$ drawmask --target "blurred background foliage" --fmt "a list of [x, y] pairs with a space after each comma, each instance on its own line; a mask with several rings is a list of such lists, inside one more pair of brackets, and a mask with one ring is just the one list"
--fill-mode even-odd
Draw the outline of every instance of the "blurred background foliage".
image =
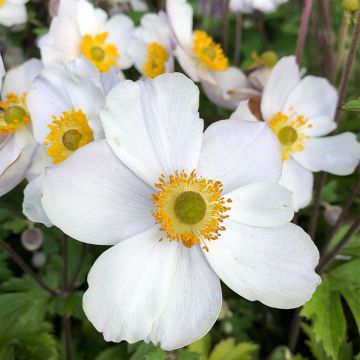
[[[146, 360], [178, 359], [183, 360], [237, 360], [266, 359], [271, 360], [290, 359], [343, 360], [360, 359], [360, 235], [354, 230], [351, 238], [322, 272], [322, 283], [311, 300], [302, 309], [285, 311], [269, 308], [257, 302], [246, 301], [224, 286], [224, 305], [219, 319], [209, 334], [187, 348], [167, 353], [152, 345], [141, 343], [131, 345], [106, 343], [86, 318], [82, 309], [82, 295], [86, 288], [86, 275], [95, 259], [104, 251], [105, 247], [85, 245], [66, 237], [57, 229], [29, 223], [22, 214], [21, 208], [24, 183], [0, 200], [0, 348], [0, 360], [29, 360], [82, 359], [109, 360], [117, 359]], [[192, 0], [195, 11], [195, 28], [203, 28], [222, 44], [231, 61], [236, 55], [236, 27], [241, 25], [240, 67], [245, 70], [254, 63], [255, 53], [259, 58], [266, 51], [274, 51], [278, 57], [294, 53], [302, 9], [302, 1], [291, 0], [270, 16], [257, 13], [240, 16], [226, 11], [226, 0]], [[306, 72], [327, 77], [337, 86], [341, 73], [336, 68], [339, 57], [346, 56], [354, 23], [353, 16], [343, 12], [341, 0], [315, 0], [302, 64]], [[314, 240], [320, 250], [328, 241], [327, 254], [331, 252], [348, 235], [360, 213], [360, 197], [355, 193], [359, 186], [359, 173], [344, 177], [327, 176], [321, 195], [318, 223]], [[0, 27], [0, 49], [8, 68], [18, 64], [31, 56], [39, 57], [36, 38], [47, 31], [50, 22], [49, 5], [56, 6], [56, 1], [32, 0], [28, 3], [29, 20], [26, 25], [11, 29]], [[360, 67], [358, 51], [351, 75], [339, 131], [359, 132], [360, 110], [359, 90]], [[207, 125], [229, 116], [230, 112], [211, 103], [202, 94], [200, 112]], [[295, 221], [307, 230], [314, 213], [312, 205], [297, 215]], [[100, 0], [95, 3], [112, 13], [119, 11], [119, 5], [110, 1]], [[344, 16], [347, 20], [347, 35], [341, 44], [339, 33]], [[125, 6], [137, 25], [143, 13], [133, 12], [129, 6]], [[163, 1], [148, 1], [152, 11], [163, 7]], [[338, 221], [339, 215], [351, 198], [351, 205], [344, 218]], [[135, 80], [139, 76], [133, 68], [125, 72], [127, 77]]]

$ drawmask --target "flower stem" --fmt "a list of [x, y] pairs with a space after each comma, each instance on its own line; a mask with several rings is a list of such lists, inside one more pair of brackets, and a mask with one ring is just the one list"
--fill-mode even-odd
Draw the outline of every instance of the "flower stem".
[[9, 254], [13, 261], [27, 274], [44, 290], [50, 294], [50, 295], [55, 297], [58, 296], [58, 292], [52, 289], [43, 282], [39, 276], [35, 273], [33, 271], [13, 249], [7, 244], [2, 240], [0, 240], [0, 247]]
[[75, 271], [68, 287], [70, 292], [76, 288], [76, 284], [78, 277], [80, 273], [86, 257], [88, 250], [89, 249], [88, 244], [83, 244], [79, 262], [77, 267]]
[[344, 70], [341, 79], [339, 89], [339, 95], [336, 114], [335, 116], [335, 120], [338, 124], [341, 119], [341, 107], [343, 104], [345, 97], [347, 86], [349, 79], [352, 66], [359, 41], [360, 37], [360, 11], [358, 11], [355, 28], [352, 35], [351, 43], [348, 55], [346, 60]]
[[235, 66], [239, 66], [240, 62], [241, 40], [242, 42], [242, 15], [239, 11], [236, 15], [236, 27], [235, 44], [234, 63]]
[[308, 29], [309, 21], [312, 9], [312, 0], [304, 0], [304, 4], [301, 22], [298, 37], [296, 49], [296, 59], [298, 64], [300, 64], [302, 59], [303, 52], [307, 31]]

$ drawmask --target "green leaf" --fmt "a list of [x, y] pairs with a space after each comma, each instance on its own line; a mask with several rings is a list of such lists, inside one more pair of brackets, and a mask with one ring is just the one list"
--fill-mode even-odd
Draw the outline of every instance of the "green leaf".
[[13, 233], [18, 234], [20, 233], [28, 227], [28, 223], [26, 219], [17, 217], [18, 218], [15, 218], [2, 224], [3, 229], [7, 230]]
[[[161, 356], [161, 353], [159, 353], [160, 350], [164, 355], [164, 359], [163, 357], [164, 360], [166, 356], [164, 351], [152, 344], [147, 344], [143, 342], [139, 342], [134, 344], [129, 344], [128, 347], [130, 353], [134, 352], [130, 358], [130, 360], [148, 360], [147, 355], [154, 356]], [[149, 358], [152, 360], [163, 359], [158, 357], [153, 357], [155, 358]]]
[[145, 359], [148, 360], [165, 360], [166, 358], [166, 354], [163, 350], [159, 349], [157, 349], [145, 355]]
[[341, 294], [347, 303], [351, 311], [357, 325], [359, 335], [360, 333], [360, 290], [358, 289], [353, 289], [343, 288], [340, 290]]
[[199, 353], [185, 350], [181, 350], [180, 352], [179, 350], [178, 357], [177, 355], [178, 360], [198, 360], [202, 359], [200, 354]]
[[345, 103], [342, 107], [343, 110], [348, 111], [360, 111], [360, 98], [356, 98], [358, 99], [351, 100]]
[[210, 356], [209, 360], [223, 360], [221, 359], [234, 360], [240, 359], [247, 360], [251, 360], [257, 351], [258, 349], [258, 345], [252, 343], [248, 343], [244, 342], [244, 343], [235, 344], [235, 340], [232, 338], [224, 340], [217, 344], [214, 349]]
[[321, 196], [324, 201], [331, 203], [336, 203], [339, 199], [338, 190], [337, 192], [338, 185], [338, 181], [336, 180], [331, 180], [325, 185], [322, 191]]
[[207, 360], [211, 346], [211, 338], [210, 334], [207, 334], [207, 335], [195, 342], [189, 345], [188, 348], [191, 352], [194, 352], [200, 354], [200, 360]]
[[77, 318], [81, 320], [86, 319], [82, 306], [82, 301], [83, 293], [79, 291], [56, 297], [52, 299], [48, 307], [49, 313], [53, 315], [65, 316], [69, 316]]
[[113, 359], [120, 360], [124, 360], [128, 359], [128, 356], [123, 346], [114, 346], [103, 351], [94, 359], [97, 360], [115, 360]]
[[356, 288], [356, 289], [360, 288], [360, 259], [356, 259], [348, 262], [342, 265], [338, 266], [330, 272], [329, 276], [332, 283], [340, 289], [345, 287], [352, 288]]
[[301, 313], [305, 317], [312, 320], [313, 324], [313, 330], [317, 341], [321, 343], [324, 349], [333, 359], [337, 359], [338, 352], [341, 345], [344, 341], [346, 336], [346, 325], [344, 313], [342, 307], [339, 293], [331, 288], [331, 285], [328, 279], [324, 278], [320, 286], [318, 287], [311, 300], [305, 304]]

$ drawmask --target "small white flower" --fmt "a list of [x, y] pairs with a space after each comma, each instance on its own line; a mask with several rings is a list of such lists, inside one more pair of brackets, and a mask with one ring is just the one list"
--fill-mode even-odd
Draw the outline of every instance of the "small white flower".
[[197, 81], [205, 80], [209, 82], [214, 82], [213, 73], [227, 70], [229, 66], [228, 58], [226, 57], [220, 44], [215, 43], [211, 37], [204, 31], [200, 30], [193, 32], [193, 11], [191, 6], [184, 0], [167, 0], [167, 4], [166, 8], [170, 23], [172, 29], [176, 38], [176, 43], [175, 55], [184, 71], [192, 80]]
[[26, 23], [27, 19], [26, 2], [27, 4], [28, 0], [0, 0], [0, 24], [7, 26], [20, 25]]
[[81, 57], [65, 65], [61, 63], [56, 63], [44, 69], [34, 82], [27, 96], [27, 104], [32, 120], [33, 134], [39, 146], [34, 157], [32, 166], [29, 170], [27, 176], [29, 183], [26, 188], [24, 194], [23, 212], [31, 221], [40, 222], [48, 226], [52, 225], [43, 211], [40, 200], [44, 169], [64, 161], [79, 148], [93, 141], [105, 137], [99, 117], [100, 108], [104, 105], [107, 92], [121, 79], [114, 70], [106, 74], [102, 74], [85, 58]]
[[308, 235], [299, 227], [289, 222], [293, 215], [290, 191], [277, 184], [281, 171], [281, 152], [276, 137], [265, 123], [227, 120], [214, 123], [203, 134], [203, 122], [198, 115], [199, 93], [193, 82], [177, 72], [138, 82], [125, 81], [119, 84], [109, 93], [105, 109], [101, 116], [107, 139], [92, 143], [80, 149], [65, 162], [46, 171], [42, 201], [45, 210], [52, 222], [67, 234], [81, 241], [93, 244], [115, 245], [101, 255], [88, 275], [89, 288], [84, 297], [83, 304], [86, 315], [107, 341], [152, 342], [167, 350], [183, 347], [201, 337], [210, 330], [220, 312], [222, 300], [220, 278], [235, 292], [250, 300], [258, 300], [267, 305], [280, 308], [291, 308], [300, 306], [310, 298], [321, 278], [313, 271], [318, 261], [318, 251]]
[[101, 72], [107, 72], [113, 66], [122, 69], [129, 68], [132, 64], [131, 58], [128, 56], [127, 51], [133, 33], [134, 27], [132, 20], [127, 16], [123, 14], [119, 14], [108, 19], [106, 12], [99, 8], [96, 8], [86, 0], [61, 0], [59, 7], [58, 15], [53, 19], [50, 28], [49, 33], [43, 36], [39, 41], [39, 45], [43, 62], [46, 66], [55, 60], [60, 60], [68, 62], [82, 55], [86, 56]]
[[[28, 126], [31, 119], [25, 101], [30, 86], [33, 80], [42, 69], [42, 65], [40, 61], [36, 59], [31, 59], [23, 64], [8, 71], [5, 77], [1, 92], [0, 111], [0, 197], [11, 190], [24, 179], [26, 172], [30, 165], [34, 150], [36, 146], [31, 132]], [[5, 72], [2, 60], [0, 57], [0, 78], [4, 76]]]
[[164, 13], [159, 14], [147, 14], [141, 18], [141, 26], [137, 28], [134, 34], [133, 40], [129, 48], [129, 53], [133, 60], [138, 71], [146, 77], [153, 78], [165, 72], [174, 72], [174, 61], [172, 51], [171, 33]]
[[248, 14], [253, 12], [256, 10], [260, 11], [264, 13], [270, 13], [276, 11], [278, 7], [282, 4], [286, 3], [289, 0], [230, 0], [229, 5], [230, 10], [234, 12], [240, 12]]
[[[338, 97], [336, 90], [326, 79], [313, 76], [307, 76], [301, 80], [299, 68], [293, 56], [281, 59], [273, 70], [265, 87], [259, 109], [260, 115], [275, 133], [282, 148], [283, 160], [283, 169], [280, 183], [287, 187], [293, 192], [294, 206], [296, 211], [307, 206], [311, 202], [313, 183], [313, 172], [324, 171], [337, 175], [348, 175], [352, 173], [359, 162], [360, 156], [360, 144], [356, 141], [356, 137], [353, 133], [347, 132], [339, 135], [323, 137], [337, 128], [334, 119]], [[258, 121], [246, 105], [246, 103], [241, 103], [232, 117], [233, 119]]]

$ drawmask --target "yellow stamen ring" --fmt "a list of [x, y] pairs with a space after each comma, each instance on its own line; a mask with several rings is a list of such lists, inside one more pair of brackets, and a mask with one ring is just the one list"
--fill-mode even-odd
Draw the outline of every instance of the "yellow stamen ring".
[[154, 78], [159, 75], [164, 73], [166, 70], [166, 63], [169, 57], [168, 53], [165, 48], [156, 42], [149, 43], [147, 50], [147, 56], [143, 68], [143, 72], [146, 77], [150, 78]]
[[215, 43], [213, 39], [204, 31], [194, 31], [193, 49], [194, 53], [198, 60], [204, 64], [212, 70], [221, 71], [227, 70], [229, 65], [228, 58], [224, 54], [223, 50], [220, 44]]
[[205, 241], [216, 240], [220, 235], [220, 231], [226, 230], [223, 221], [229, 216], [225, 213], [231, 209], [226, 204], [231, 202], [231, 199], [225, 200], [222, 196], [222, 185], [221, 181], [207, 180], [201, 177], [197, 177], [196, 172], [192, 171], [189, 175], [183, 170], [167, 177], [163, 175], [159, 178], [159, 182], [155, 185], [157, 192], [152, 195], [153, 203], [155, 209], [152, 213], [156, 221], [160, 226], [160, 230], [165, 232], [168, 239], [172, 240], [181, 241], [185, 247], [189, 248], [197, 244], [202, 243], [204, 248], [207, 249]]

